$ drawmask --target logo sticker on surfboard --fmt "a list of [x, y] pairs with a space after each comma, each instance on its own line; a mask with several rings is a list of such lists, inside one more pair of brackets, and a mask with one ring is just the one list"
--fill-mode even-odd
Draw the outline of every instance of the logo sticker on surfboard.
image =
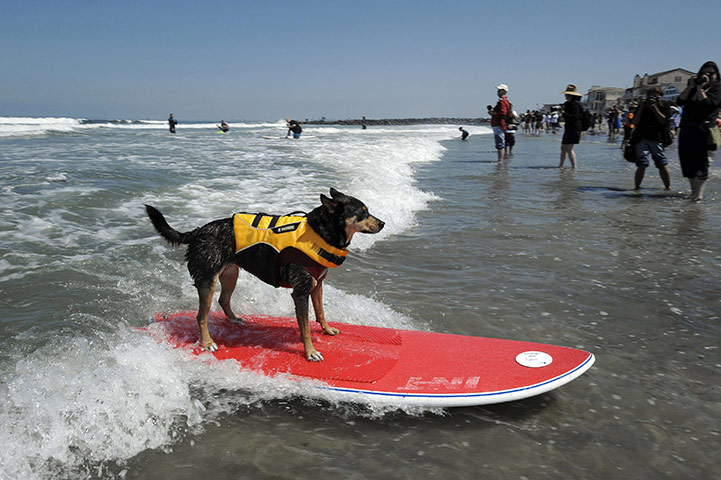
[[552, 356], [544, 352], [536, 351], [527, 351], [521, 353], [516, 356], [516, 362], [521, 365], [525, 367], [534, 368], [539, 368], [547, 366], [551, 364], [553, 360]]

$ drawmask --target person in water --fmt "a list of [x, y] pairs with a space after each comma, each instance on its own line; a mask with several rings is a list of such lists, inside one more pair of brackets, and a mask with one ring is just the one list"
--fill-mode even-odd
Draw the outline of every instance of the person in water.
[[230, 129], [229, 125], [223, 120], [222, 119], [219, 126], [218, 124], [218, 127], [223, 133], [227, 133]]
[[565, 95], [566, 100], [562, 107], [562, 115], [564, 119], [564, 132], [562, 140], [559, 168], [563, 167], [567, 156], [573, 169], [577, 168], [576, 154], [573, 150], [574, 146], [580, 142], [582, 127], [581, 121], [583, 114], [583, 108], [580, 101], [583, 95], [579, 93], [576, 85], [569, 84], [565, 92], [560, 92]]
[[293, 139], [299, 139], [302, 133], [302, 129], [300, 125], [297, 121], [293, 120], [289, 117], [287, 117], [286, 120], [288, 128], [288, 132], [286, 138], [290, 136], [291, 132], [293, 133]]
[[665, 91], [657, 86], [648, 91], [646, 100], [639, 106], [634, 117], [635, 124], [628, 140], [635, 148], [637, 169], [634, 176], [635, 184], [634, 190], [640, 190], [646, 169], [649, 165], [649, 158], [653, 159], [655, 165], [658, 170], [663, 183], [666, 190], [670, 190], [670, 174], [668, 169], [665, 148], [670, 144], [671, 138], [669, 127], [670, 109], [662, 100]]
[[461, 140], [466, 141], [469, 136], [469, 132], [464, 129], [463, 127], [459, 127], [459, 131], [461, 131]]
[[174, 113], [171, 113], [168, 120], [169, 128], [170, 133], [176, 133], [175, 127], [178, 123], [173, 114]]
[[509, 87], [504, 84], [497, 85], [497, 95], [499, 99], [495, 107], [487, 105], [488, 113], [491, 118], [491, 125], [494, 135], [495, 147], [497, 150], [498, 162], [502, 162], [505, 157], [505, 141], [506, 119], [511, 111], [511, 106], [506, 96]]
[[714, 134], [718, 135], [716, 120], [721, 110], [721, 76], [717, 64], [711, 60], [702, 65], [697, 75], [691, 77], [686, 88], [677, 99], [677, 104], [683, 108], [680, 121], [680, 129], [678, 137], [678, 153], [683, 176], [688, 179], [691, 187], [691, 200], [695, 202], [702, 201], [709, 174], [709, 155], [711, 151], [718, 149], [721, 142]]

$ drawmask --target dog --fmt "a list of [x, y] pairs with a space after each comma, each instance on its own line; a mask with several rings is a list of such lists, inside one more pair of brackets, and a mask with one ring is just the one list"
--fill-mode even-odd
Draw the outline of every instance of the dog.
[[239, 320], [231, 309], [230, 301], [241, 267], [272, 286], [290, 288], [306, 360], [315, 362], [324, 360], [322, 354], [314, 348], [310, 334], [308, 297], [312, 302], [316, 318], [326, 335], [336, 335], [341, 332], [327, 323], [324, 312], [322, 286], [328, 269], [342, 264], [353, 236], [357, 233], [375, 234], [382, 230], [386, 223], [369, 213], [366, 204], [331, 187], [330, 197], [320, 194], [321, 204], [305, 216], [288, 215], [278, 216], [263, 214], [236, 214], [230, 218], [214, 221], [188, 232], [181, 233], [170, 226], [160, 211], [152, 206], [146, 205], [146, 211], [155, 229], [166, 241], [175, 246], [188, 245], [185, 257], [199, 297], [198, 320], [201, 347], [210, 352], [219, 349], [208, 332], [208, 317], [216, 285], [220, 280], [221, 289], [219, 303], [225, 314], [230, 320]]

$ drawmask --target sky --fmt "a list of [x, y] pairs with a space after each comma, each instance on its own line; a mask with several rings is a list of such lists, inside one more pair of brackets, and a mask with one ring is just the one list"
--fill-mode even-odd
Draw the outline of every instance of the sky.
[[22, 1], [0, 0], [0, 116], [60, 116], [99, 119], [166, 119], [171, 111], [181, 120], [275, 121], [289, 116], [300, 120], [325, 118], [485, 117], [486, 105], [497, 101], [495, 86], [502, 83], [509, 85], [508, 97], [516, 110], [532, 109], [545, 103], [561, 102], [566, 85], [574, 82], [584, 94], [592, 85], [630, 87], [635, 74], [654, 73], [679, 67], [695, 71], [708, 59], [721, 63], [721, 42], [717, 39], [721, 15], [718, 0], [670, 1], [517, 1], [512, 2], [395, 0], [331, 1], [245, 1], [205, 2], [178, 0], [170, 2], [125, 1]]

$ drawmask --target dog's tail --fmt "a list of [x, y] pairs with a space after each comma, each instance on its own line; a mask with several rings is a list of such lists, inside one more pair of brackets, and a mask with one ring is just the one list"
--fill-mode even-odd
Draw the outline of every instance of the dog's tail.
[[190, 243], [191, 236], [192, 232], [179, 232], [170, 226], [161, 212], [152, 206], [147, 204], [145, 205], [147, 213], [157, 232], [172, 245], [177, 246]]

